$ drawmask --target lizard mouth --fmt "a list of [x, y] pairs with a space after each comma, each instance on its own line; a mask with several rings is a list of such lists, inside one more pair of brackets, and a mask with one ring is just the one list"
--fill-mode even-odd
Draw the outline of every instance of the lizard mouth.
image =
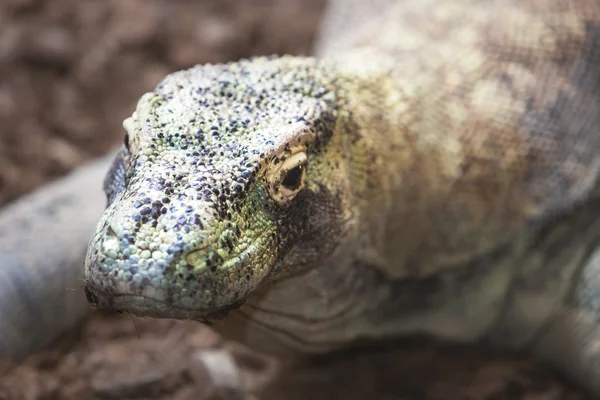
[[84, 287], [85, 294], [88, 302], [98, 309], [121, 313], [125, 312], [142, 317], [163, 318], [184, 319], [195, 320], [212, 326], [217, 321], [224, 319], [230, 312], [239, 308], [245, 302], [242, 300], [230, 305], [218, 308], [200, 308], [184, 307], [167, 303], [147, 296], [131, 294], [117, 294], [109, 295], [103, 294], [91, 285], [87, 283]]
[[[185, 267], [183, 271], [189, 275], [178, 275], [183, 267], [168, 265], [159, 268], [155, 265], [151, 265], [144, 269], [128, 260], [113, 259], [105, 252], [92, 250], [88, 255], [86, 267], [87, 282], [84, 288], [87, 299], [95, 308], [121, 313], [125, 312], [144, 317], [195, 320], [209, 324], [224, 318], [232, 311], [240, 307], [247, 297], [264, 278], [270, 269], [266, 268], [256, 281], [249, 280], [247, 273], [256, 254], [259, 254], [268, 236], [266, 231], [260, 234], [251, 245], [213, 268], [203, 268], [199, 272]], [[105, 235], [99, 236], [98, 241], [106, 240], [113, 241], [118, 240], [113, 230], [107, 228]], [[200, 247], [178, 257], [183, 260], [187, 260], [196, 253], [204, 254], [205, 248]], [[241, 275], [236, 279], [225, 279], [233, 274]], [[105, 246], [112, 250], [116, 246]], [[93, 248], [102, 248], [101, 244]], [[140, 276], [135, 277], [134, 272]]]

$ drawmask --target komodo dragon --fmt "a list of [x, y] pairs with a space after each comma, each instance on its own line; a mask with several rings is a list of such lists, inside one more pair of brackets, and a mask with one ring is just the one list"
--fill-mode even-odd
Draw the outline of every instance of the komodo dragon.
[[[464, 342], [481, 341], [528, 351], [553, 363], [592, 392], [600, 396], [600, 253], [595, 252], [600, 243], [600, 156], [600, 2], [596, 0], [335, 0], [324, 20], [316, 57], [262, 57], [221, 65], [204, 65], [168, 75], [153, 92], [143, 95], [133, 116], [125, 121], [125, 146], [115, 159], [104, 183], [109, 204], [89, 245], [85, 266], [85, 294], [95, 306], [146, 316], [191, 319], [212, 323], [226, 336], [275, 354], [293, 356], [326, 352], [355, 342], [418, 333]], [[0, 307], [30, 300], [20, 271], [8, 268], [7, 280], [16, 288]], [[4, 352], [15, 344], [2, 319], [0, 329]]]

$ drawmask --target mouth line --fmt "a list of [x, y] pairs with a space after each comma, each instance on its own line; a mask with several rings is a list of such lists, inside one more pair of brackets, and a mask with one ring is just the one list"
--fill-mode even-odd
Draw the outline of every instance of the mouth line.
[[[166, 318], [184, 319], [195, 320], [210, 325], [214, 325], [213, 321], [223, 319], [232, 311], [239, 308], [243, 304], [245, 299], [237, 302], [220, 307], [204, 308], [199, 308], [175, 306], [170, 305], [166, 302], [142, 295], [126, 294], [112, 294], [108, 296], [99, 297], [92, 287], [86, 286], [85, 290], [88, 297], [88, 301], [99, 309], [103, 309], [119, 313], [128, 313], [143, 317]], [[120, 307], [124, 304], [121, 300], [129, 298], [135, 301], [126, 301], [127, 307]], [[167, 313], [160, 312], [161, 310], [166, 312]]]
[[[88, 283], [85, 287], [85, 291], [88, 302], [100, 309], [121, 313], [125, 312], [144, 317], [185, 319], [196, 320], [211, 325], [215, 324], [210, 320], [220, 320], [224, 318], [232, 311], [239, 308], [245, 302], [246, 298], [253, 290], [249, 290], [247, 295], [242, 298], [236, 299], [217, 307], [193, 307], [174, 304], [169, 300], [156, 298], [145, 294], [138, 294], [127, 291], [108, 293], [98, 288], [92, 283]], [[244, 249], [218, 265], [213, 273], [222, 274], [233, 268], [246, 265], [252, 253], [258, 252], [269, 236], [269, 229], [267, 228], [260, 232], [257, 238]], [[265, 277], [269, 272], [264, 272]]]

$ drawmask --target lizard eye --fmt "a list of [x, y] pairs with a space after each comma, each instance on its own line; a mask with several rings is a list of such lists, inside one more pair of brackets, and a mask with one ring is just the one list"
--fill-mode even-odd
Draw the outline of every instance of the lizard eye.
[[269, 191], [272, 198], [279, 204], [284, 204], [294, 198], [299, 191], [303, 188], [307, 165], [307, 157], [305, 152], [301, 151], [290, 156], [280, 164], [280, 166], [271, 174]]
[[291, 191], [297, 190], [301, 184], [303, 175], [304, 167], [303, 165], [299, 165], [289, 170], [288, 170], [284, 178], [281, 183], [284, 188]]

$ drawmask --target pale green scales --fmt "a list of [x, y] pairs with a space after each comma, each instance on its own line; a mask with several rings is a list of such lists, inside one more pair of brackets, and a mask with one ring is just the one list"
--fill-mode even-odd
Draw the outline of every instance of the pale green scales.
[[143, 96], [134, 115], [125, 122], [127, 144], [105, 180], [110, 203], [91, 242], [86, 261], [86, 294], [95, 305], [146, 316], [194, 319], [213, 322], [217, 330], [248, 345], [282, 355], [325, 352], [360, 339], [376, 339], [418, 332], [459, 341], [482, 340], [505, 346], [526, 349], [552, 362], [593, 392], [600, 394], [598, 302], [600, 298], [599, 265], [593, 257], [600, 241], [598, 182], [600, 141], [600, 2], [596, 0], [407, 0], [333, 1], [324, 21], [316, 58], [290, 57], [257, 58], [224, 65], [206, 65], [171, 74], [153, 92]]

